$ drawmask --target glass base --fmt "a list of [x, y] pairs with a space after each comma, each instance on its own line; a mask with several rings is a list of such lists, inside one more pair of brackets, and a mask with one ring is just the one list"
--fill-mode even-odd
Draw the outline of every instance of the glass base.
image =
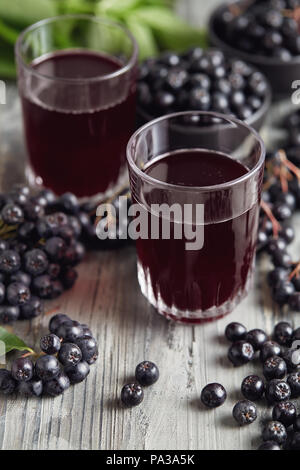
[[238, 291], [234, 298], [228, 300], [219, 306], [214, 306], [206, 310], [200, 310], [202, 309], [191, 311], [178, 309], [175, 305], [169, 306], [165, 304], [159, 292], [158, 293], [157, 298], [154, 294], [151, 281], [150, 274], [148, 269], [145, 270], [138, 260], [137, 266], [138, 272], [138, 279], [141, 290], [142, 293], [158, 312], [160, 314], [170, 320], [185, 323], [200, 323], [212, 321], [219, 319], [230, 313], [247, 295], [252, 285], [254, 265], [250, 268], [245, 286]]
[[[82, 197], [78, 198], [80, 202], [86, 202], [86, 201], [98, 203], [105, 201], [116, 194], [124, 188], [129, 186], [128, 172], [126, 165], [121, 167], [120, 172], [118, 179], [115, 183], [110, 184], [105, 192], [96, 194], [91, 196]], [[27, 184], [34, 190], [38, 191], [45, 188], [42, 177], [36, 175], [31, 166], [27, 163], [25, 166], [25, 176]], [[66, 188], [66, 192], [68, 191]]]

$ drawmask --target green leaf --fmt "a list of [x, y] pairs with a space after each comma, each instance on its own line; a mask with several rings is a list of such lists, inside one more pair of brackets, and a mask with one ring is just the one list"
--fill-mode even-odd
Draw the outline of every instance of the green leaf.
[[194, 45], [206, 46], [206, 36], [202, 29], [200, 30], [189, 25], [172, 11], [168, 7], [149, 6], [147, 7], [140, 8], [135, 12], [140, 21], [148, 25], [152, 30], [161, 47], [164, 48], [176, 50], [183, 50]]
[[0, 18], [0, 37], [12, 45], [14, 45], [17, 38], [19, 34], [19, 32], [15, 29], [10, 26], [6, 25]]
[[59, 14], [65, 14], [69, 13], [80, 14], [95, 14], [96, 5], [94, 1], [88, 0], [56, 0], [57, 8]]
[[5, 345], [5, 352], [8, 353], [13, 350], [23, 351], [27, 351], [31, 353], [34, 353], [34, 351], [26, 345], [22, 339], [11, 333], [4, 328], [0, 326], [0, 341], [2, 341]]
[[128, 28], [134, 36], [138, 44], [139, 48], [139, 54], [140, 60], [144, 60], [145, 58], [154, 56], [158, 53], [158, 49], [156, 44], [155, 39], [150, 28], [146, 25], [142, 23], [138, 19], [133, 13], [126, 18], [126, 24]]
[[23, 26], [29, 25], [35, 22], [48, 17], [55, 16], [57, 13], [56, 4], [51, 0], [0, 0], [0, 18], [5, 21], [9, 23], [18, 25]]

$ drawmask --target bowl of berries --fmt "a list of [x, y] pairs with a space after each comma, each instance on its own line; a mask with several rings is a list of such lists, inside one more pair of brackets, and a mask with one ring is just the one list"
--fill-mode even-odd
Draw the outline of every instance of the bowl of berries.
[[228, 55], [239, 58], [257, 67], [267, 77], [271, 84], [275, 97], [283, 97], [291, 93], [293, 82], [300, 79], [300, 0], [239, 0], [224, 4], [214, 10], [209, 23], [209, 36], [211, 44], [218, 47]]
[[[138, 124], [142, 125], [157, 117], [176, 112], [187, 111], [211, 111], [236, 117], [258, 130], [261, 128], [271, 103], [271, 90], [268, 81], [264, 75], [254, 67], [239, 59], [229, 58], [222, 50], [213, 48], [205, 50], [199, 47], [195, 47], [182, 54], [166, 52], [156, 58], [146, 60], [140, 67], [138, 85]], [[195, 126], [196, 133], [200, 130]]]

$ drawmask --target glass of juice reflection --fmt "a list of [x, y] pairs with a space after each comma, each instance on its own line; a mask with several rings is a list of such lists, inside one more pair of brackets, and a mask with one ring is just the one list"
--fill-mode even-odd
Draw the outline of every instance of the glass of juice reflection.
[[18, 70], [18, 82], [22, 105], [25, 136], [29, 158], [27, 173], [30, 182], [48, 187], [58, 194], [71, 191], [81, 198], [95, 196], [105, 197], [122, 185], [126, 174], [126, 143], [134, 130], [137, 62], [138, 52], [136, 42], [130, 33], [121, 26], [107, 20], [83, 15], [67, 15], [41, 21], [27, 28], [20, 36], [16, 45], [16, 58]]
[[[213, 113], [195, 112], [183, 112], [162, 117], [150, 122], [138, 130], [130, 139], [127, 149], [127, 155], [132, 196], [139, 209], [137, 213], [145, 216], [140, 219], [147, 227], [148, 238], [144, 236], [137, 239], [138, 279], [142, 292], [159, 313], [170, 319], [196, 323], [221, 317], [230, 312], [244, 297], [248, 292], [254, 267], [260, 200], [265, 154], [264, 144], [256, 132], [244, 123], [232, 118]], [[195, 249], [187, 249], [190, 238], [182, 228], [184, 224], [194, 228], [194, 233], [202, 234], [202, 243]], [[173, 204], [182, 209], [181, 215], [174, 210], [161, 210], [162, 204], [171, 209]], [[183, 218], [184, 209], [189, 206], [193, 210], [188, 218]], [[202, 218], [196, 219], [196, 206], [202, 208]], [[163, 225], [169, 222], [169, 233], [163, 232]], [[154, 237], [152, 231], [154, 225], [159, 228]]]

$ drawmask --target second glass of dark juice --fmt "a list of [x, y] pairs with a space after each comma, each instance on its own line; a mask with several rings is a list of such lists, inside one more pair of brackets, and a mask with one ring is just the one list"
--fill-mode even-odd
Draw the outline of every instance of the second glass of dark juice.
[[16, 45], [16, 57], [18, 69], [18, 82], [22, 105], [25, 136], [28, 152], [29, 160], [26, 172], [31, 183], [50, 187], [57, 195], [67, 192], [73, 192], [80, 198], [96, 196], [99, 200], [108, 196], [122, 186], [126, 177], [125, 155], [127, 142], [134, 128], [135, 120], [136, 72], [138, 54], [136, 42], [129, 32], [121, 26], [107, 20], [83, 15], [68, 15], [44, 20], [31, 26], [22, 33]]
[[230, 312], [248, 293], [254, 268], [260, 200], [265, 152], [263, 142], [255, 131], [242, 122], [230, 117], [207, 112], [184, 112], [162, 117], [148, 123], [134, 134], [128, 144], [127, 152], [132, 198], [136, 204], [142, 234], [137, 237], [138, 279], [142, 292], [158, 312], [170, 319], [185, 322], [200, 322], [221, 317]]

